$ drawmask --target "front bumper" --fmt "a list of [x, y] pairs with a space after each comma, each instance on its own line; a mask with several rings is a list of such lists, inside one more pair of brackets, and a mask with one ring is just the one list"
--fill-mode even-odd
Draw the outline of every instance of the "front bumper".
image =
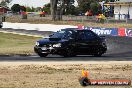
[[35, 52], [38, 53], [42, 53], [55, 54], [62, 54], [65, 50], [65, 48], [59, 47], [43, 47], [35, 46], [34, 49]]

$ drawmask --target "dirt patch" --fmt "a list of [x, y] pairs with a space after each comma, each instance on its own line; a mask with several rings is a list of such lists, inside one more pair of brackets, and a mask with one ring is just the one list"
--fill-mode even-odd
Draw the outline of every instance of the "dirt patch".
[[[78, 79], [81, 75], [81, 70], [84, 69], [89, 71], [91, 80], [92, 79], [128, 79], [132, 80], [132, 62], [0, 62], [0, 88], [81, 88], [83, 87], [79, 85]], [[115, 86], [108, 86], [107, 88], [115, 88]], [[127, 88], [131, 88], [132, 86], [124, 86]], [[103, 87], [101, 86], [96, 86], [97, 88], [101, 88]], [[91, 87], [88, 88], [95, 88], [95, 86], [91, 86]], [[119, 86], [118, 88], [125, 88], [120, 86]], [[103, 86], [105, 88], [107, 87], [105, 86]]]

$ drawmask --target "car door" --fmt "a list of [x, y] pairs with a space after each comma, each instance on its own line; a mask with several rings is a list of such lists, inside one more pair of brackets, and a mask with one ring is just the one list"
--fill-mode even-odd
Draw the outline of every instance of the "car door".
[[94, 33], [88, 30], [84, 30], [82, 31], [78, 31], [78, 37], [76, 43], [76, 52], [79, 54], [90, 54], [94, 52], [98, 44], [99, 43], [98, 38]]

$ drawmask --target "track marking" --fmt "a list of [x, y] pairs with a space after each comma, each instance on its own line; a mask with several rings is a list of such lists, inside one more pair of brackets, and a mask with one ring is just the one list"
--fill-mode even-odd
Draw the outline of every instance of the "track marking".
[[39, 37], [43, 37], [45, 36], [35, 35], [34, 35], [22, 33], [10, 32], [4, 31], [0, 31], [0, 32], [4, 33], [8, 33], [15, 34], [28, 36]]

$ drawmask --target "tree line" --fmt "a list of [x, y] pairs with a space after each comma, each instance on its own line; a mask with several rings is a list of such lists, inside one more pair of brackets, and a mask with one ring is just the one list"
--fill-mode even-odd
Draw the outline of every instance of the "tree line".
[[76, 0], [78, 4], [79, 5], [75, 7], [73, 4], [75, 3], [75, 0], [50, 0], [51, 8], [52, 21], [53, 20], [62, 20], [62, 16], [63, 14], [67, 14], [76, 15], [80, 13], [82, 14], [83, 12], [83, 14], [87, 12], [88, 11], [92, 13], [92, 15], [96, 15], [102, 13], [102, 6], [98, 3], [104, 1], [104, 3], [110, 2], [114, 2], [116, 0]]
[[[57, 20], [62, 20], [62, 15], [77, 15], [86, 13], [88, 11], [92, 13], [92, 15], [96, 15], [100, 13], [102, 13], [102, 7], [99, 3], [99, 2], [104, 1], [105, 3], [110, 2], [114, 2], [115, 0], [50, 0], [50, 3], [47, 4], [42, 7], [36, 7], [38, 8], [30, 7], [22, 6], [18, 4], [14, 4], [11, 8], [12, 12], [14, 13], [22, 11], [34, 12], [37, 11], [44, 11], [48, 13], [49, 14], [51, 14], [52, 18], [52, 20], [56, 21]], [[11, 2], [13, 0], [4, 0], [1, 4], [0, 2], [0, 6], [2, 4], [8, 5], [7, 4]], [[76, 1], [78, 5], [77, 6], [73, 5], [76, 3], [75, 2]]]
[[50, 13], [49, 14], [50, 10], [50, 3], [47, 4], [42, 7], [35, 7], [37, 8], [27, 6], [23, 6], [18, 4], [14, 4], [11, 8], [11, 11], [14, 13], [23, 12], [21, 11], [28, 12], [44, 12], [44, 11], [48, 13], [49, 15]]

